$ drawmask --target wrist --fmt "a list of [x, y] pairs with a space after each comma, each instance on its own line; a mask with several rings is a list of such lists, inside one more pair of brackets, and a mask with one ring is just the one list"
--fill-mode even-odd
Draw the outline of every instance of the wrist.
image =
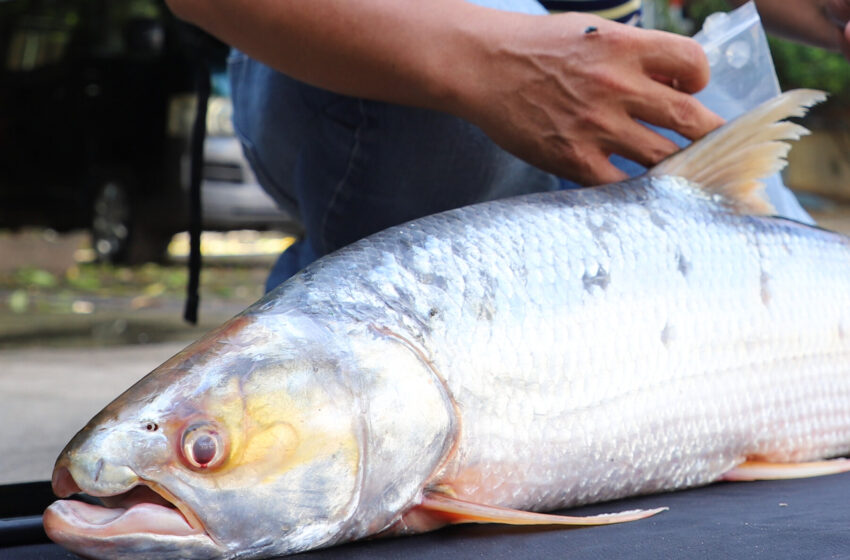
[[427, 108], [452, 114], [475, 122], [475, 113], [480, 112], [482, 104], [486, 104], [486, 92], [493, 89], [492, 77], [494, 67], [504, 62], [499, 55], [513, 40], [512, 34], [516, 33], [517, 21], [523, 18], [533, 17], [486, 8], [469, 3], [447, 27], [427, 66], [429, 74], [426, 80], [427, 98], [424, 104]]

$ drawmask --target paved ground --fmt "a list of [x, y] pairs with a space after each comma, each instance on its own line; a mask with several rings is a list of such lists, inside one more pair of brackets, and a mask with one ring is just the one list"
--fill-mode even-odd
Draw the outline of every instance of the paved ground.
[[[14, 233], [0, 231], [0, 484], [49, 479], [55, 458], [70, 438], [96, 413], [131, 384], [192, 341], [239, 312], [261, 295], [263, 282], [275, 253], [280, 250], [280, 241], [265, 234], [254, 236], [237, 232], [212, 237], [219, 246], [210, 246], [202, 275], [200, 325], [192, 327], [182, 320], [184, 281], [177, 281], [177, 289], [168, 283], [172, 275], [185, 270], [180, 264], [143, 275], [144, 267], [104, 269], [90, 279], [99, 283], [87, 290], [67, 281], [70, 272], [89, 257], [85, 234], [57, 234], [37, 229]], [[246, 259], [243, 254], [259, 248], [264, 254]], [[253, 240], [246, 250], [243, 237]], [[15, 295], [25, 298], [15, 306]], [[29, 271], [26, 276], [18, 274], [21, 269]], [[273, 248], [262, 246], [274, 242]]]
[[0, 355], [0, 484], [49, 479], [55, 459], [68, 440], [99, 410], [139, 378], [181, 349], [185, 343], [167, 343], [106, 348], [76, 348], [3, 350]]

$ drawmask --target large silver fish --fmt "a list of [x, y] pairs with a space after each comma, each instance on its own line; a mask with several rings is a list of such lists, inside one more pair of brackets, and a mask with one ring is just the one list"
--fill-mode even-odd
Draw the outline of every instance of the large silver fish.
[[655, 510], [583, 519], [529, 513], [631, 495], [701, 485], [720, 479], [795, 476], [847, 469], [844, 461], [778, 466], [837, 456], [850, 452], [850, 241], [841, 235], [764, 214], [770, 210], [754, 189], [754, 180], [775, 170], [788, 148], [778, 140], [796, 137], [805, 129], [780, 120], [823, 98], [819, 92], [796, 90], [718, 130], [638, 179], [599, 188], [533, 195], [472, 206], [421, 219], [372, 236], [315, 263], [242, 314], [165, 363], [110, 404], [70, 442], [56, 463], [52, 486], [60, 497], [81, 491], [102, 498], [103, 506], [62, 499], [46, 510], [43, 523], [52, 540], [93, 558], [263, 558], [375, 535], [428, 530], [451, 522], [608, 523], [640, 518]]

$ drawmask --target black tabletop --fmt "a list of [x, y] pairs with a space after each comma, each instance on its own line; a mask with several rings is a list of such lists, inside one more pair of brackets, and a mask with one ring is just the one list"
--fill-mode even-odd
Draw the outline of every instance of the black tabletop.
[[[576, 560], [647, 559], [685, 558], [689, 559], [746, 558], [850, 558], [850, 473], [801, 480], [722, 483], [692, 490], [634, 498], [570, 510], [570, 514], [589, 514], [665, 506], [671, 509], [649, 519], [618, 525], [577, 529], [508, 527], [492, 525], [457, 526], [418, 536], [365, 541], [302, 554], [311, 560], [402, 558], [406, 560], [448, 558], [456, 559], [549, 558]], [[0, 547], [0, 560], [66, 560], [79, 558], [53, 544], [34, 543], [25, 545]]]

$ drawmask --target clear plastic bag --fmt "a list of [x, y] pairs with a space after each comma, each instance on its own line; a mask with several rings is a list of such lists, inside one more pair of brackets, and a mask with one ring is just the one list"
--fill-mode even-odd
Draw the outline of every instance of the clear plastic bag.
[[[707, 17], [702, 28], [693, 38], [702, 45], [712, 70], [709, 85], [695, 96], [704, 105], [728, 121], [781, 93], [765, 33], [753, 0], [749, 2], [729, 13], [719, 12]], [[763, 179], [767, 195], [780, 215], [808, 223], [814, 222], [801, 207], [794, 196], [783, 184], [780, 174]]]
[[754, 3], [750, 1], [730, 13], [718, 12], [706, 18], [703, 28], [693, 37], [702, 45], [711, 66], [711, 77], [709, 85], [695, 96], [705, 105], [727, 120], [749, 110], [780, 93], [779, 86], [764, 30]]

